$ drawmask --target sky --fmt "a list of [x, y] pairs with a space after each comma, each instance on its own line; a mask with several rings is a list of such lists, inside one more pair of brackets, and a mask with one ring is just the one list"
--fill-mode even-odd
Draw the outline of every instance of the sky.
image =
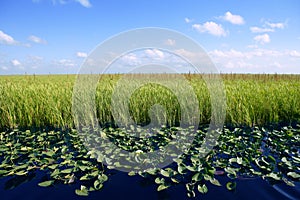
[[[122, 32], [137, 28], [152, 27], [165, 28], [179, 32], [194, 40], [204, 49], [215, 65], [218, 71], [225, 73], [289, 73], [300, 74], [300, 0], [187, 0], [183, 1], [163, 0], [0, 0], [0, 75], [13, 74], [72, 74], [77, 73], [87, 57], [98, 45], [109, 38]], [[163, 60], [171, 57], [158, 49], [150, 49], [143, 52], [129, 54], [122, 58], [124, 64], [140, 59], [140, 55], [158, 57]], [[169, 45], [176, 45], [176, 40], [166, 40]]]

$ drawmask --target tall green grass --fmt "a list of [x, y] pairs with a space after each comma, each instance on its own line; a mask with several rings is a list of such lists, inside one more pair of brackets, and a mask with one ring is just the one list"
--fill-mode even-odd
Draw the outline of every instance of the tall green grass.
[[[31, 76], [0, 76], [0, 128], [30, 127], [34, 126], [39, 127], [51, 126], [58, 127], [73, 127], [74, 123], [72, 115], [72, 93], [76, 75], [49, 75]], [[227, 104], [226, 111], [226, 123], [232, 124], [255, 125], [263, 125], [269, 123], [300, 121], [300, 75], [256, 75], [234, 74], [221, 75], [222, 77], [226, 91]], [[149, 119], [148, 111], [153, 104], [160, 104], [165, 107], [166, 113], [163, 120], [167, 121], [169, 125], [178, 125], [180, 118], [180, 107], [177, 98], [166, 88], [156, 84], [148, 84], [138, 89], [131, 97], [129, 105], [131, 115], [136, 123], [145, 124], [149, 123]], [[96, 96], [97, 114], [98, 119], [101, 124], [112, 123], [113, 119], [111, 112], [111, 97], [115, 86], [122, 75], [103, 75], [97, 88]], [[204, 80], [198, 75], [185, 74], [185, 76], [194, 90], [199, 102], [199, 112], [200, 124], [209, 123], [211, 114], [210, 96]], [[167, 75], [160, 74], [162, 79]]]

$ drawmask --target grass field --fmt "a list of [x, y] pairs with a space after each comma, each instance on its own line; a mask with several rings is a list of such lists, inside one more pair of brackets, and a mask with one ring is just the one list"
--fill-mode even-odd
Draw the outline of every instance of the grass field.
[[[38, 76], [28, 75], [26, 76], [0, 76], [0, 128], [31, 127], [74, 127], [74, 123], [71, 110], [72, 106], [72, 92], [76, 75], [44, 75]], [[225, 124], [246, 125], [264, 125], [270, 123], [274, 123], [283, 122], [288, 123], [300, 120], [300, 75], [256, 75], [234, 74], [221, 75], [222, 77], [226, 91], [227, 104]], [[141, 124], [145, 124], [149, 123], [148, 109], [156, 102], [166, 107], [167, 113], [166, 120], [170, 126], [178, 125], [180, 114], [180, 107], [176, 97], [167, 89], [158, 85], [149, 84], [136, 91], [130, 99], [130, 103], [129, 108], [135, 122]], [[96, 96], [97, 116], [101, 124], [109, 123], [113, 122], [111, 111], [111, 97], [115, 86], [121, 75], [103, 75], [98, 86]], [[210, 96], [205, 83], [200, 75], [184, 75], [194, 90], [199, 102], [199, 110], [200, 124], [206, 124], [210, 122], [211, 110]], [[162, 78], [168, 75], [158, 75]]]

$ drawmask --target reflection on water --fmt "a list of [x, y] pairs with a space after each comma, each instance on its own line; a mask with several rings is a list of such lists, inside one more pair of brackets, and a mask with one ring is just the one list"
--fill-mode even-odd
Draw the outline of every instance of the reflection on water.
[[275, 190], [276, 190], [283, 195], [289, 199], [294, 200], [300, 199], [300, 183], [298, 182], [299, 183], [295, 183], [295, 186], [297, 187], [290, 187], [284, 184], [275, 185], [273, 186]]
[[[76, 195], [74, 191], [81, 186], [79, 184], [65, 185], [61, 184], [48, 188], [42, 188], [37, 185], [44, 177], [44, 173], [37, 172], [36, 176], [32, 175], [26, 179], [17, 180], [8, 177], [0, 179], [0, 192], [2, 200], [16, 200], [22, 199], [27, 200], [43, 199], [47, 200], [58, 199], [99, 199], [112, 200], [116, 199], [145, 200], [151, 200], [155, 199], [160, 200], [187, 199], [185, 186], [183, 185], [172, 187], [167, 190], [160, 192], [156, 192], [157, 185], [155, 185], [153, 180], [145, 179], [139, 176], [129, 177], [126, 173], [118, 172], [110, 176], [109, 181], [105, 183], [103, 189], [100, 191], [90, 193], [89, 197], [81, 197]], [[300, 195], [300, 183], [296, 183], [296, 187], [292, 187], [281, 184], [273, 187], [263, 180], [259, 178], [255, 179], [249, 179], [237, 180], [237, 187], [235, 191], [231, 192], [226, 189], [225, 185], [228, 180], [227, 176], [218, 176], [219, 181], [223, 186], [219, 187], [209, 184], [207, 184], [209, 192], [207, 194], [203, 195], [197, 192], [196, 199], [213, 200], [240, 199], [247, 200], [272, 200], [299, 199]], [[13, 187], [17, 185], [19, 187]]]

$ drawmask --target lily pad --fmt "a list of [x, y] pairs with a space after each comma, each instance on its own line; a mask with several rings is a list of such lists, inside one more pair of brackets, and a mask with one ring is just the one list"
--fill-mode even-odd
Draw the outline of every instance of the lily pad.
[[199, 173], [194, 174], [192, 178], [193, 181], [197, 182], [201, 180], [202, 180], [203, 177], [201, 173], [197, 172]]
[[76, 189], [75, 192], [77, 195], [82, 196], [88, 196], [89, 194], [88, 190], [87, 190], [86, 186], [81, 185], [81, 188], [80, 189]]
[[226, 184], [226, 188], [231, 191], [235, 189], [236, 187], [236, 182], [229, 182]]
[[208, 192], [208, 189], [206, 185], [205, 184], [201, 185], [199, 184], [197, 188], [200, 193], [204, 194]]
[[222, 186], [218, 180], [214, 178], [209, 181], [214, 185], [218, 186]]
[[288, 172], [287, 175], [295, 179], [300, 179], [300, 174], [299, 174], [295, 172]]
[[281, 176], [277, 173], [272, 172], [272, 173], [266, 175], [266, 177], [272, 178], [273, 179], [277, 181], [281, 180]]
[[171, 186], [163, 184], [158, 186], [157, 191], [161, 191], [166, 189], [170, 187]]
[[54, 180], [50, 180], [48, 181], [40, 182], [38, 185], [42, 187], [46, 187], [51, 186], [54, 182]]

